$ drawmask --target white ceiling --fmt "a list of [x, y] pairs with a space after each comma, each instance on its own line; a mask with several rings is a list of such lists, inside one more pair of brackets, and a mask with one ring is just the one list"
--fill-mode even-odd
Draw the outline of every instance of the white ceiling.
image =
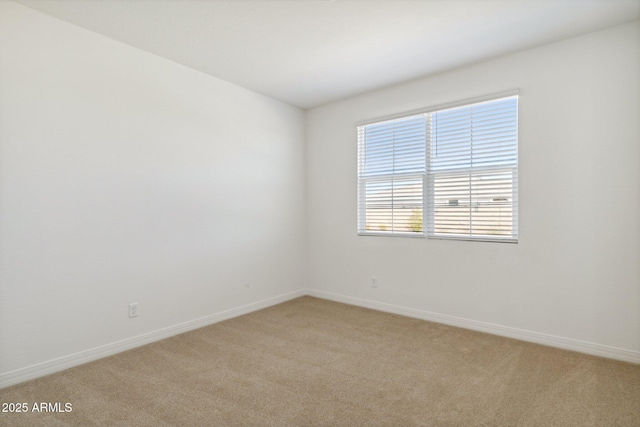
[[21, 4], [125, 43], [302, 108], [309, 108], [366, 91], [425, 76], [528, 48], [601, 29], [640, 18], [640, 0], [389, 0], [385, 1], [341, 0], [16, 0]]

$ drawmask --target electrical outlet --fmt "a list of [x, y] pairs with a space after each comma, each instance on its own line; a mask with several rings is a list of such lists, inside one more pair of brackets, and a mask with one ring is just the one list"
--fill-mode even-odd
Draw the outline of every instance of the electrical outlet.
[[371, 280], [371, 287], [376, 288], [378, 287], [378, 281], [377, 277], [372, 277]]
[[129, 318], [136, 317], [138, 316], [138, 303], [130, 303], [129, 306]]

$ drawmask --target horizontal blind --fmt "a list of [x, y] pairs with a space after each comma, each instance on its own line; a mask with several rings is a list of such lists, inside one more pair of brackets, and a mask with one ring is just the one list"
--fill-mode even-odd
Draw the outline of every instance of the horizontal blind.
[[517, 96], [434, 112], [431, 118], [432, 123], [431, 132], [427, 137], [428, 151], [427, 197], [430, 205], [427, 217], [428, 236], [455, 238], [474, 238], [494, 240], [517, 240], [517, 196], [518, 134], [517, 117], [518, 100]]
[[423, 234], [423, 192], [426, 167], [426, 136], [429, 132], [427, 114], [412, 116], [358, 127], [358, 233], [398, 234], [405, 233]]

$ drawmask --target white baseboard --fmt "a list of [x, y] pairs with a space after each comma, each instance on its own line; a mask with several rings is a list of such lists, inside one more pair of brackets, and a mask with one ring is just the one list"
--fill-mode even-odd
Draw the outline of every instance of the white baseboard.
[[379, 302], [343, 295], [308, 289], [295, 291], [203, 317], [137, 336], [59, 358], [5, 373], [0, 375], [0, 388], [6, 387], [67, 369], [173, 336], [228, 319], [246, 314], [306, 295], [324, 299], [425, 320], [492, 334], [607, 358], [633, 363], [640, 364], [640, 352], [612, 347], [494, 324]]
[[301, 289], [246, 305], [217, 313], [144, 334], [108, 344], [52, 360], [5, 373], [0, 375], [0, 388], [6, 387], [57, 372], [89, 362], [183, 333], [225, 320], [278, 304], [307, 294], [306, 290]]
[[399, 306], [343, 295], [314, 290], [307, 290], [307, 295], [343, 303], [406, 316], [492, 334], [553, 347], [632, 363], [640, 364], [640, 352], [613, 347], [567, 338], [489, 323]]

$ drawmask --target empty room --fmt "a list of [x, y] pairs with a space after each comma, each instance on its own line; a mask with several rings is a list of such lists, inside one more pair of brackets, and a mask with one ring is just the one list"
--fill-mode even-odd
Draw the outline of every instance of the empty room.
[[640, 426], [640, 0], [0, 0], [0, 426]]

